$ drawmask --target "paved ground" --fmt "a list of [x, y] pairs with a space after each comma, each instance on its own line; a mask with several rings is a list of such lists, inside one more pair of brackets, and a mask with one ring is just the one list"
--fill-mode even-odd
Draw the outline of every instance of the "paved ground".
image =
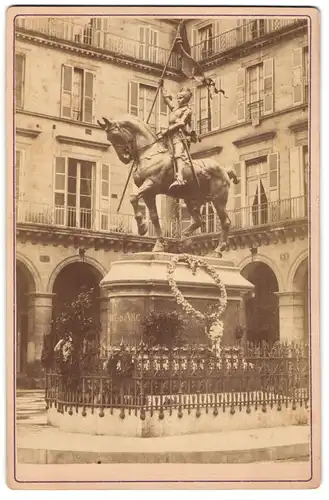
[[196, 463], [231, 463], [270, 462], [286, 460], [293, 461], [303, 461], [308, 459], [309, 433], [309, 426], [297, 426], [202, 434], [197, 434], [158, 438], [130, 438], [115, 436], [94, 436], [65, 432], [47, 425], [43, 391], [17, 391], [17, 442], [19, 463], [137, 463], [183, 462]]

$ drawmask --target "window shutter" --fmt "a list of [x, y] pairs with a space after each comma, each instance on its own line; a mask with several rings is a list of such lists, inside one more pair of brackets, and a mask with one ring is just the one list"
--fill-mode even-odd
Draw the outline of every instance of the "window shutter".
[[192, 90], [191, 108], [192, 114], [192, 129], [198, 133], [197, 128], [197, 120], [195, 108], [196, 98], [197, 90], [195, 86]]
[[302, 67], [302, 59], [303, 61], [302, 52], [302, 48], [298, 48], [292, 51], [292, 73], [293, 101], [293, 105], [297, 105], [302, 104], [303, 100], [302, 83], [303, 76]]
[[130, 83], [129, 81], [128, 103], [128, 112], [133, 115], [138, 116], [139, 112], [139, 86], [138, 82], [131, 81]]
[[53, 217], [56, 225], [66, 225], [67, 197], [67, 177], [66, 173], [67, 167], [67, 162], [65, 157], [55, 157], [55, 169], [54, 192], [54, 212]]
[[198, 30], [194, 28], [192, 30], [192, 43], [191, 54], [194, 59], [198, 60], [200, 59], [199, 46], [196, 46], [198, 42]]
[[93, 123], [94, 97], [94, 80], [95, 76], [92, 72], [85, 71], [84, 74], [84, 121], [89, 123]]
[[246, 98], [245, 100], [246, 95], [245, 82], [245, 70], [246, 69], [242, 68], [237, 71], [237, 100], [236, 98], [237, 106], [237, 122], [241, 122], [245, 121], [246, 115], [246, 109], [245, 103], [246, 105]]
[[107, 164], [102, 164], [101, 167], [101, 198], [104, 199], [109, 200], [109, 184], [110, 186], [109, 177], [109, 165]]
[[150, 46], [151, 56], [151, 60], [153, 63], [157, 63], [158, 61], [158, 32], [154, 30], [150, 30]]
[[73, 66], [63, 65], [62, 68], [62, 84], [61, 107], [61, 112], [62, 116], [68, 118], [72, 118], [72, 98], [73, 76]]
[[15, 103], [17, 108], [22, 108], [24, 101], [24, 86], [25, 64], [25, 56], [21, 54], [15, 54]]
[[145, 30], [144, 26], [140, 26], [139, 35], [139, 42], [140, 40], [139, 49], [139, 57], [140, 59], [144, 59], [145, 41]]
[[214, 52], [217, 53], [220, 51], [220, 23], [219, 21], [215, 21], [213, 24], [214, 36], [212, 46]]
[[234, 164], [234, 169], [236, 173], [237, 177], [240, 182], [234, 185], [234, 207], [233, 228], [241, 228], [243, 222], [242, 211], [243, 203], [242, 199], [243, 189], [243, 185], [244, 185], [242, 177], [243, 177], [243, 162], [238, 162]]
[[145, 27], [144, 30], [145, 36], [144, 55], [144, 59], [148, 61], [150, 60], [151, 47], [150, 44], [151, 40], [150, 33], [150, 29], [149, 27]]
[[278, 199], [279, 181], [279, 153], [273, 153], [268, 155], [267, 159], [268, 163], [268, 173], [269, 183], [270, 201], [275, 201]]
[[21, 158], [22, 152], [18, 150], [16, 150], [15, 153], [15, 174], [14, 172], [15, 178], [15, 184], [16, 202], [17, 202], [19, 198], [20, 192], [20, 184]]
[[290, 149], [290, 197], [295, 198], [304, 195], [303, 168], [303, 155], [302, 146], [298, 146]]
[[[221, 93], [216, 94], [214, 93], [212, 97], [213, 97], [211, 101], [211, 115], [212, 121], [211, 126], [211, 130], [215, 130], [220, 128], [220, 117]], [[221, 87], [221, 78], [217, 77], [215, 80], [216, 87], [219, 91]]]
[[275, 59], [271, 58], [263, 61], [263, 69], [264, 91], [264, 115], [268, 114], [273, 113], [274, 109], [274, 60]]

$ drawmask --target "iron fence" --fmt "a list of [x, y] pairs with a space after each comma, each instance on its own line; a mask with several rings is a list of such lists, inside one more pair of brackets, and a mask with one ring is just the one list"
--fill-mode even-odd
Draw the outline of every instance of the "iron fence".
[[142, 417], [147, 412], [159, 412], [160, 419], [164, 410], [178, 410], [179, 415], [184, 410], [190, 411], [213, 410], [214, 414], [229, 408], [232, 414], [243, 409], [249, 412], [253, 409], [261, 408], [264, 412], [274, 407], [279, 410], [284, 406], [296, 409], [297, 405], [308, 407], [309, 395], [309, 372], [308, 349], [307, 345], [277, 343], [273, 345], [247, 343], [242, 345], [225, 347], [216, 352], [205, 346], [188, 346], [177, 348], [120, 347], [113, 358], [99, 359], [98, 365], [93, 364], [93, 371], [87, 372], [72, 376], [68, 371], [66, 375], [57, 371], [52, 371], [46, 374], [46, 396], [47, 407], [55, 406], [60, 413], [66, 411], [70, 414], [81, 411], [84, 416], [88, 408], [93, 412], [98, 411], [101, 417], [106, 410], [120, 409], [123, 415], [125, 411], [139, 413]]

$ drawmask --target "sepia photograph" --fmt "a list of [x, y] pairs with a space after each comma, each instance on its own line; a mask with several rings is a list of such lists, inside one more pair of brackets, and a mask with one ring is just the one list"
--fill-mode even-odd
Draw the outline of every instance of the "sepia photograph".
[[16, 7], [7, 11], [7, 114], [13, 127], [7, 137], [8, 211], [8, 272], [7, 385], [7, 481], [12, 489], [37, 488], [139, 488], [138, 481], [148, 482], [153, 489], [201, 482], [200, 488], [270, 488], [313, 488], [319, 485], [320, 456], [319, 355], [319, 141], [319, 12], [314, 8], [270, 8]]

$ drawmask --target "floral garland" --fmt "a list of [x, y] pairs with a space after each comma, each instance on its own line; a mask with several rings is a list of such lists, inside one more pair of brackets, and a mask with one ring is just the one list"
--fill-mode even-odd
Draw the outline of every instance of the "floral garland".
[[[183, 309], [185, 313], [190, 314], [202, 320], [210, 320], [212, 323], [209, 329], [208, 333], [214, 343], [218, 343], [223, 334], [223, 322], [220, 320], [227, 306], [227, 295], [225, 286], [215, 268], [202, 259], [200, 258], [193, 257], [187, 254], [183, 254], [174, 256], [168, 266], [167, 275], [168, 282], [172, 293], [176, 301]], [[212, 278], [220, 290], [220, 294], [217, 311], [206, 315], [199, 311], [193, 308], [191, 304], [186, 300], [178, 288], [173, 276], [175, 270], [178, 262], [186, 262], [194, 275], [198, 267], [203, 268]]]

